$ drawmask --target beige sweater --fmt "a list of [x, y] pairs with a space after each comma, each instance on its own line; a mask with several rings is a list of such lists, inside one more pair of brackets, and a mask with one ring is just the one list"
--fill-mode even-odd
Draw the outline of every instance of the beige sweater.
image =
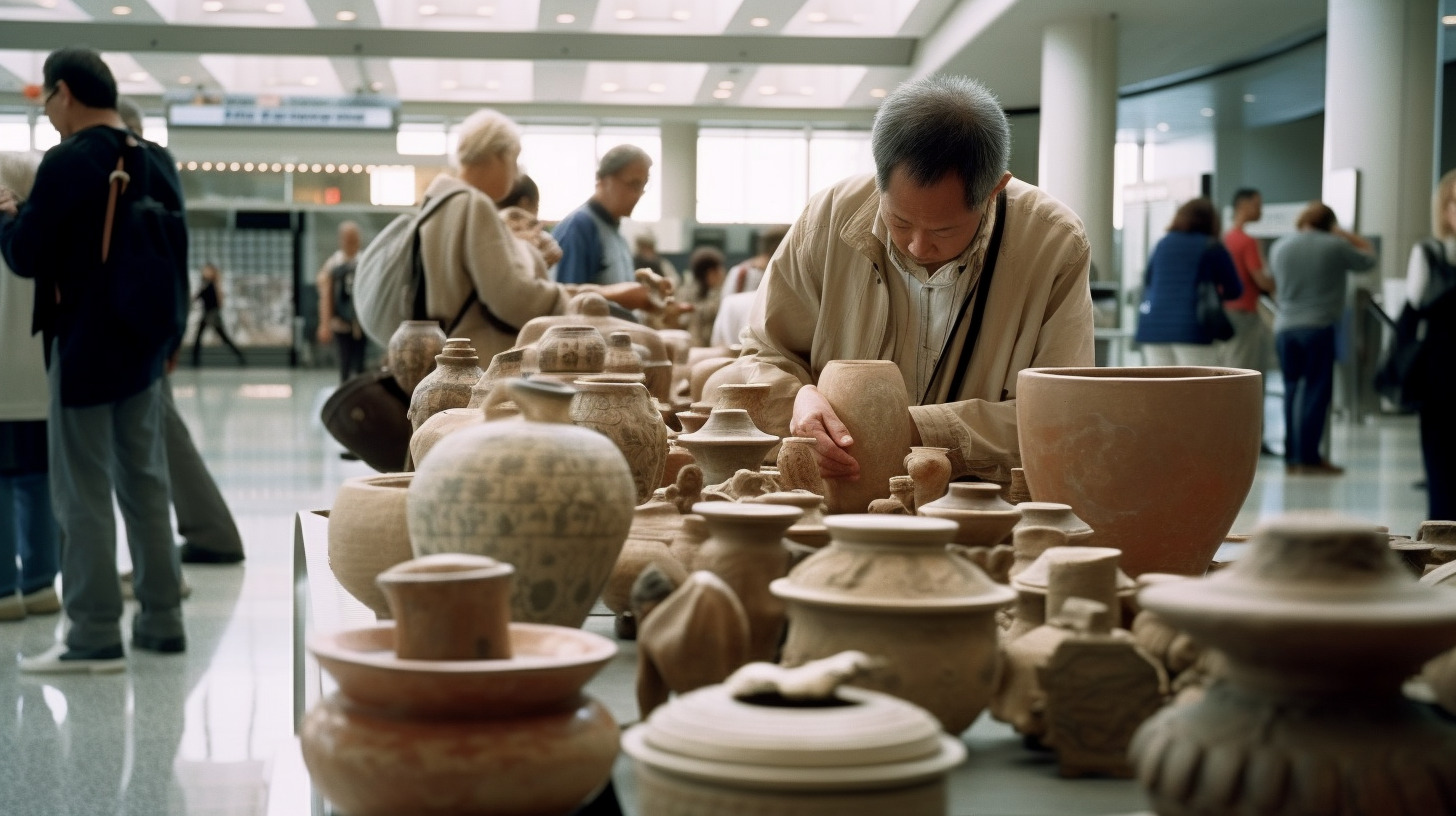
[[427, 187], [425, 198], [434, 198], [456, 188], [467, 191], [444, 203], [421, 227], [421, 250], [427, 281], [427, 309], [430, 317], [439, 320], [448, 328], [474, 289], [480, 302], [469, 309], [450, 337], [470, 337], [484, 369], [494, 355], [515, 345], [516, 332], [498, 328], [486, 317], [485, 309], [516, 330], [534, 317], [563, 313], [568, 298], [563, 287], [546, 279], [544, 264], [538, 251], [509, 232], [489, 197], [452, 176], [440, 175]]
[[[1093, 365], [1093, 316], [1089, 287], [1090, 248], [1079, 219], [1070, 209], [1035, 187], [1013, 179], [1008, 188], [1007, 223], [980, 335], [960, 394], [947, 393], [970, 320], [966, 319], [925, 404], [910, 409], [924, 445], [949, 447], [954, 477], [972, 476], [1004, 483], [1020, 463], [1015, 404], [1017, 372], [1027, 367]], [[759, 289], [744, 339], [743, 373], [749, 381], [777, 383], [774, 393], [782, 426], [766, 430], [785, 435], [795, 393], [802, 384], [815, 383], [828, 361], [844, 359], [879, 359], [895, 330], [885, 274], [897, 274], [887, 258], [888, 232], [879, 215], [879, 197], [872, 176], [844, 180], [813, 198], [778, 250]], [[974, 248], [965, 273], [980, 277], [985, 244]]]

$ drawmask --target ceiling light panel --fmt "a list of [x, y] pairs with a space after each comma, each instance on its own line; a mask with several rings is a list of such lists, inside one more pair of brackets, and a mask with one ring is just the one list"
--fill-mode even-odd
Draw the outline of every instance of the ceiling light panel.
[[704, 63], [653, 63], [589, 62], [583, 80], [581, 101], [585, 103], [672, 105], [689, 105], [694, 103], [709, 66]]
[[[217, 26], [272, 27], [312, 27], [316, 21], [308, 0], [148, 0], [168, 22]], [[334, 23], [331, 15], [326, 22]]]
[[533, 98], [532, 62], [519, 60], [455, 60], [393, 59], [389, 61], [398, 95], [403, 99], [479, 103], [531, 102]]
[[867, 74], [864, 67], [799, 66], [770, 66], [760, 67], [742, 86], [741, 103], [751, 107], [829, 108], [861, 105], [861, 99], [849, 99]]
[[103, 60], [111, 70], [117, 81], [119, 93], [124, 96], [149, 95], [162, 94], [165, 89], [161, 83], [131, 55], [126, 53], [107, 52], [102, 54]]
[[442, 30], [517, 31], [531, 31], [537, 28], [540, 3], [536, 0], [374, 0], [383, 27]]
[[6, 0], [0, 3], [0, 20], [57, 22], [84, 21], [92, 19], [92, 15], [83, 10], [71, 0]]
[[290, 96], [337, 96], [345, 93], [342, 84], [329, 59], [317, 57], [268, 57], [217, 55], [203, 55], [198, 59], [227, 93]]
[[920, 4], [920, 0], [808, 0], [783, 27], [782, 34], [796, 36], [852, 37], [884, 37], [897, 35], [913, 10]]
[[593, 31], [612, 34], [691, 35], [713, 35], [723, 33], [741, 4], [741, 0], [601, 0], [597, 4], [591, 27]]

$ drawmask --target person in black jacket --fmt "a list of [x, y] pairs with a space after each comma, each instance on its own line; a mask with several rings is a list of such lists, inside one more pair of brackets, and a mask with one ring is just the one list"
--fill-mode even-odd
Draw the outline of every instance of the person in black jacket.
[[202, 267], [201, 276], [203, 285], [193, 300], [202, 303], [203, 313], [197, 327], [192, 350], [192, 364], [194, 368], [199, 366], [203, 331], [210, 327], [227, 347], [235, 354], [240, 365], [246, 365], [245, 357], [226, 332], [221, 311], [222, 295], [220, 287], [220, 272], [214, 264], [208, 263]]
[[[21, 203], [13, 193], [0, 193], [0, 250], [14, 272], [36, 280], [32, 330], [44, 333], [51, 401], [49, 438], [53, 504], [62, 535], [63, 605], [70, 624], [63, 643], [19, 663], [23, 672], [103, 672], [126, 668], [121, 628], [122, 596], [116, 573], [113, 489], [119, 499], [135, 570], [135, 594], [141, 607], [132, 620], [132, 647], [169, 654], [186, 650], [180, 599], [180, 567], [169, 518], [170, 489], [163, 431], [165, 366], [180, 344], [187, 303], [186, 244], [181, 187], [171, 155], [127, 132], [118, 114], [116, 81], [97, 51], [66, 47], [48, 55], [43, 68], [44, 111], [63, 138], [42, 160], [31, 196]], [[133, 229], [139, 223], [156, 229]]]

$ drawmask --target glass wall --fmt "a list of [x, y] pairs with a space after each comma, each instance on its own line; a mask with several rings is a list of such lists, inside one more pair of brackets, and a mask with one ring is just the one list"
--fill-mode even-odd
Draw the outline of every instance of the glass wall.
[[791, 223], [798, 218], [810, 195], [847, 176], [873, 172], [868, 131], [844, 131], [702, 128], [698, 140], [697, 207], [696, 220], [702, 223]]

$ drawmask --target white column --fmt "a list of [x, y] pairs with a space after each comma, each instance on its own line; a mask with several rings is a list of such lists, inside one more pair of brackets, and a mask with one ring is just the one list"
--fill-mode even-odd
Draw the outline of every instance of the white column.
[[661, 252], [679, 252], [687, 248], [688, 238], [696, 221], [696, 185], [698, 125], [694, 122], [663, 122], [660, 127], [663, 166], [653, 174], [662, 184], [662, 219], [656, 232]]
[[1324, 172], [1349, 168], [1359, 170], [1356, 230], [1380, 240], [1382, 279], [1402, 278], [1412, 245], [1430, 231], [1430, 200], [1433, 189], [1433, 162], [1435, 122], [1438, 20], [1438, 0], [1329, 0], [1325, 104]]
[[1054, 22], [1044, 30], [1041, 70], [1040, 135], [1038, 185], [1073, 209], [1081, 217], [1091, 243], [1092, 260], [1102, 280], [1116, 280], [1111, 256], [1112, 242], [1113, 168], [1117, 99], [1117, 49], [1115, 17], [1099, 15]]

